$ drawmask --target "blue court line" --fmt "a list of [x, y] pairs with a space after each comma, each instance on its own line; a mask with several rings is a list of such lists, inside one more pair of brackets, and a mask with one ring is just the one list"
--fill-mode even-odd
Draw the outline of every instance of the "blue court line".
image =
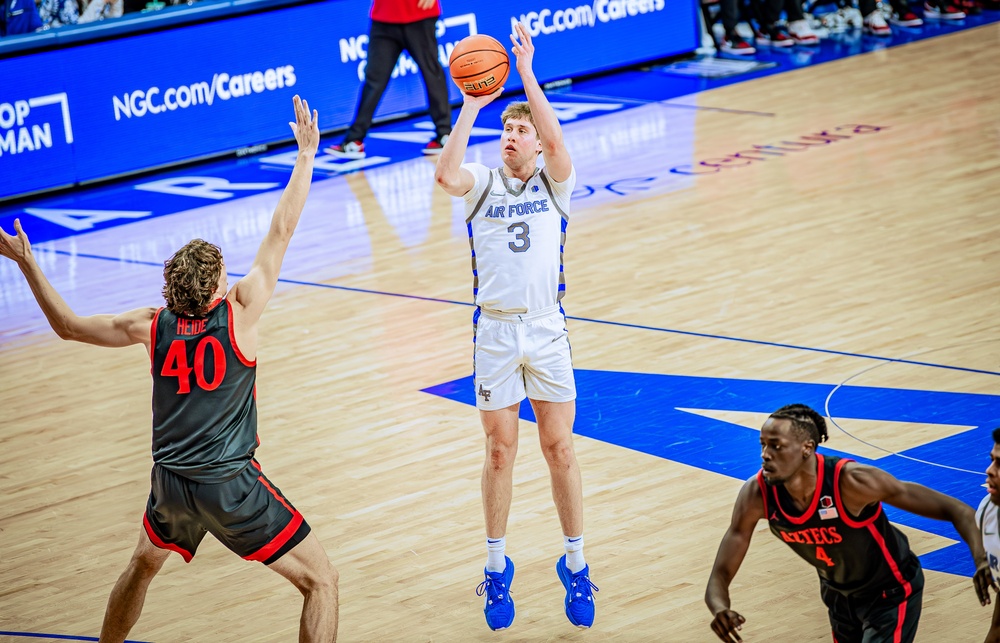
[[[18, 632], [0, 631], [0, 636], [10, 636], [36, 638], [48, 638], [65, 640], [84, 641], [99, 641], [99, 637], [77, 636], [39, 633], [25, 632]], [[139, 641], [127, 640], [124, 643], [145, 643]]]
[[[897, 358], [805, 346], [707, 333], [580, 317], [567, 315], [567, 319], [584, 322], [710, 339], [714, 339], [811, 352], [894, 363], [952, 370], [971, 373], [1000, 376], [1000, 372]], [[366, 294], [370, 294], [470, 307], [474, 307], [474, 303], [407, 294], [279, 278], [279, 283], [314, 287]], [[152, 262], [41, 248], [35, 250], [61, 255], [157, 267], [162, 268], [162, 262]], [[242, 278], [245, 274], [227, 272], [227, 276]]]
[[775, 117], [776, 113], [703, 106], [672, 103], [661, 100], [628, 98], [576, 92], [560, 92], [549, 94], [551, 98], [556, 99], [571, 98], [575, 97], [627, 103], [638, 105], [658, 105], [664, 107], [688, 109], [703, 111], [713, 111], [736, 114], [769, 117]]

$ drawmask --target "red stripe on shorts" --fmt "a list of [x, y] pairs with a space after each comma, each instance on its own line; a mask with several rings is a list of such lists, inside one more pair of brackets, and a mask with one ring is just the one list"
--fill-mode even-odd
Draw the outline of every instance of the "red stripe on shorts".
[[176, 552], [181, 555], [186, 562], [190, 562], [193, 558], [193, 554], [174, 544], [167, 543], [158, 537], [148, 520], [148, 517], [144, 512], [143, 517], [143, 526], [151, 542], [158, 548]]
[[303, 521], [302, 515], [295, 510], [293, 518], [285, 528], [269, 543], [251, 555], [243, 557], [245, 560], [262, 562], [266, 560], [285, 544], [298, 530]]

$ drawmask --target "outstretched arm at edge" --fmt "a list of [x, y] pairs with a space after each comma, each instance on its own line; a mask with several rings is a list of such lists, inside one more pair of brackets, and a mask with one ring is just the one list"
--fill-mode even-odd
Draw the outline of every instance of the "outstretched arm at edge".
[[76, 314], [45, 276], [34, 257], [28, 237], [21, 227], [20, 220], [16, 218], [14, 237], [0, 229], [0, 254], [16, 262], [23, 274], [38, 304], [52, 328], [60, 338], [107, 347], [120, 347], [141, 343], [148, 347], [150, 342], [150, 325], [156, 309], [151, 307], [141, 308], [116, 315], [104, 314], [82, 317]]

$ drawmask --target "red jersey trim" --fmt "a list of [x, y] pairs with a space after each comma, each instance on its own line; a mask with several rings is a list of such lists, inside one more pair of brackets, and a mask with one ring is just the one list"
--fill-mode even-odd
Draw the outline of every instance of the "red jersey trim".
[[299, 529], [303, 521], [303, 517], [299, 512], [295, 511], [292, 519], [286, 527], [270, 542], [253, 554], [244, 557], [244, 560], [262, 562], [266, 560], [283, 546]]
[[150, 358], [150, 373], [154, 375], [155, 361], [156, 333], [159, 316], [164, 307], [159, 307], [155, 313], [151, 323], [150, 330], [151, 343], [149, 352]]
[[816, 454], [817, 462], [817, 476], [816, 487], [810, 505], [800, 516], [796, 517], [789, 514], [781, 507], [776, 488], [773, 488], [775, 504], [784, 516], [792, 523], [798, 525], [805, 523], [812, 517], [816, 510], [824, 481], [825, 471], [824, 457], [820, 454]]
[[228, 330], [231, 344], [236, 355], [243, 365], [250, 367], [255, 367], [256, 363], [256, 360], [250, 361], [244, 356], [239, 347], [236, 340], [234, 326], [234, 315], [232, 306], [230, 301], [226, 298], [226, 304], [228, 308]]
[[193, 554], [174, 544], [166, 543], [154, 532], [146, 514], [144, 512], [143, 517], [143, 526], [147, 535], [153, 544], [158, 548], [176, 552], [182, 556], [187, 564], [193, 559]]
[[839, 479], [841, 471], [848, 462], [854, 462], [850, 459], [842, 459], [836, 464], [834, 474], [834, 497], [836, 506], [841, 519], [850, 527], [855, 528], [862, 528], [869, 527], [878, 518], [881, 513], [882, 509], [881, 503], [879, 503], [876, 511], [871, 517], [863, 521], [854, 520], [844, 506], [841, 498], [839, 484]]
[[765, 520], [769, 520], [769, 514], [767, 496], [767, 486], [763, 476], [763, 471], [762, 469], [758, 471], [757, 478], [758, 485], [761, 492], [763, 503]]
[[903, 626], [906, 614], [906, 604], [908, 599], [912, 593], [912, 587], [910, 583], [905, 580], [895, 560], [889, 551], [884, 539], [874, 525], [869, 523], [867, 526], [868, 531], [879, 546], [895, 578], [904, 589], [904, 597], [898, 606], [897, 622], [893, 638], [893, 643], [901, 643]]

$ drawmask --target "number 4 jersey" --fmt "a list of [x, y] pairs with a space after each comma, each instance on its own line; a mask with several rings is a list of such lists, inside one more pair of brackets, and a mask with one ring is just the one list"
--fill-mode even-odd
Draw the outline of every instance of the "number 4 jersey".
[[182, 476], [197, 482], [220, 482], [233, 478], [249, 463], [258, 444], [255, 398], [255, 379], [256, 363], [248, 360], [239, 352], [235, 339], [231, 303], [226, 299], [219, 299], [202, 318], [179, 316], [164, 308], [158, 310], [152, 324], [152, 363], [153, 461]]
[[770, 485], [765, 482], [762, 472], [758, 472], [757, 479], [763, 496], [765, 512], [771, 532], [817, 569], [820, 578], [833, 589], [845, 595], [866, 594], [902, 586], [906, 589], [920, 568], [919, 561], [910, 549], [906, 537], [890, 523], [879, 503], [865, 507], [860, 516], [851, 516], [844, 507], [839, 490], [839, 478], [844, 466], [851, 460], [817, 454], [817, 486], [810, 505], [804, 512], [797, 513], [790, 497], [781, 484]]
[[565, 292], [563, 265], [563, 250], [569, 214], [570, 198], [576, 182], [575, 168], [565, 182], [555, 183], [544, 168], [538, 170], [525, 182], [505, 176], [503, 168], [490, 169], [481, 164], [469, 163], [462, 166], [473, 174], [476, 185], [464, 196], [467, 227], [472, 251], [475, 304], [482, 308], [502, 313], [534, 312], [557, 305]]

